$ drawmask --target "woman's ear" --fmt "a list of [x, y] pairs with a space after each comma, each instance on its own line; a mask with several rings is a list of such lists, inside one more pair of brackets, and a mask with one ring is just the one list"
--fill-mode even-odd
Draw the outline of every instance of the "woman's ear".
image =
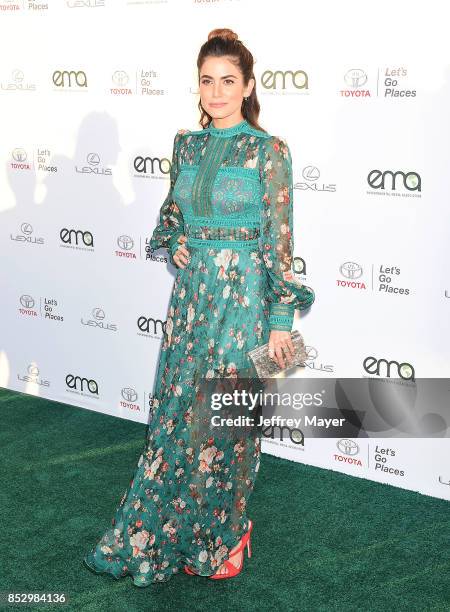
[[255, 84], [255, 80], [256, 79], [253, 78], [249, 79], [249, 83], [248, 83], [246, 91], [244, 94], [245, 97], [249, 97], [251, 94]]

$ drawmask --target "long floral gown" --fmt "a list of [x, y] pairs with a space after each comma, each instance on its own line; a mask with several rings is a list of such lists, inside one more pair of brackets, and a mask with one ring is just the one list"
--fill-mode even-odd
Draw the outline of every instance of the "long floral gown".
[[209, 434], [197, 426], [202, 400], [197, 393], [199, 379], [234, 378], [251, 370], [247, 351], [268, 341], [271, 329], [292, 331], [294, 309], [307, 309], [315, 299], [314, 291], [300, 283], [292, 273], [293, 245], [293, 194], [291, 154], [285, 140], [254, 128], [246, 119], [229, 128], [208, 127], [198, 131], [178, 130], [174, 140], [169, 192], [160, 210], [159, 221], [150, 240], [151, 249], [167, 248], [171, 262], [180, 235], [186, 235], [190, 261], [185, 268], [178, 268], [169, 306], [154, 390], [154, 412], [134, 475], [124, 494], [108, 528], [96, 545], [83, 558], [90, 570], [119, 578], [129, 574], [136, 586], [144, 587], [152, 583], [167, 581], [187, 564], [203, 576], [213, 575], [248, 528], [247, 505], [259, 470], [261, 432], [236, 440]]

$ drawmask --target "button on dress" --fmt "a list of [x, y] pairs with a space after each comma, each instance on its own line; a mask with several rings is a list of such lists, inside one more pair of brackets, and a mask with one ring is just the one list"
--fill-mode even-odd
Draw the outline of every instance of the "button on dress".
[[224, 436], [199, 425], [207, 411], [200, 381], [231, 380], [251, 375], [252, 366], [246, 352], [269, 341], [270, 329], [291, 331], [295, 309], [304, 310], [314, 302], [315, 292], [298, 281], [292, 271], [293, 249], [293, 194], [291, 153], [285, 141], [253, 126], [245, 119], [229, 128], [208, 127], [198, 131], [179, 130], [174, 137], [169, 192], [160, 209], [158, 223], [150, 239], [150, 248], [167, 248], [172, 263], [179, 236], [186, 235], [190, 259], [185, 268], [178, 268], [171, 295], [153, 393], [153, 414], [133, 478], [123, 495], [107, 530], [84, 558], [85, 564], [96, 573], [107, 573], [118, 579], [130, 574], [135, 585], [142, 587], [169, 579], [187, 565], [203, 576], [213, 575], [248, 529], [247, 507], [259, 468], [262, 432], [254, 430], [247, 436]]

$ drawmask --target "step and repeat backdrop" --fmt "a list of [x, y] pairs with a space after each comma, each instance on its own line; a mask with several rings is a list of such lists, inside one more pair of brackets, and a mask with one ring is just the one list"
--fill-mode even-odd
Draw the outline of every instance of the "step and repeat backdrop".
[[[408, 386], [423, 378], [445, 379], [450, 374], [450, 211], [448, 172], [450, 165], [450, 56], [443, 2], [380, 2], [366, 15], [358, 2], [177, 1], [91, 0], [0, 0], [0, 159], [1, 287], [0, 386], [146, 424], [151, 417], [153, 388], [168, 303], [176, 272], [163, 250], [151, 252], [148, 243], [168, 188], [173, 138], [178, 129], [199, 129], [196, 57], [210, 30], [219, 26], [233, 29], [254, 54], [256, 87], [261, 106], [260, 124], [270, 132], [287, 139], [293, 157], [295, 270], [301, 280], [315, 289], [317, 299], [308, 313], [296, 313], [294, 327], [302, 332], [308, 352], [308, 362], [291, 376], [401, 379]], [[265, 434], [262, 450], [275, 455], [450, 500], [450, 446], [445, 429], [431, 437], [387, 436], [375, 438], [310, 438], [291, 431], [281, 439]]]

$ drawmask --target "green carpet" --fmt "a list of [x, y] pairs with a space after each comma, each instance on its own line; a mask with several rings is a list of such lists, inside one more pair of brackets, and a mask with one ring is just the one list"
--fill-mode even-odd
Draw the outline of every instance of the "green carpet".
[[167, 583], [141, 588], [134, 586], [129, 575], [117, 581], [108, 575], [95, 575], [82, 565], [82, 556], [102, 534], [132, 476], [143, 445], [146, 425], [0, 388], [2, 472], [1, 501], [1, 591], [28, 592], [65, 592], [71, 601], [65, 606], [32, 606], [25, 609], [105, 611], [226, 610], [359, 611], [450, 611], [450, 506], [448, 502], [389, 486], [272, 457], [263, 453], [258, 479], [249, 506], [249, 516], [253, 519], [252, 558], [246, 558], [242, 574], [230, 580], [216, 581], [178, 574]]

